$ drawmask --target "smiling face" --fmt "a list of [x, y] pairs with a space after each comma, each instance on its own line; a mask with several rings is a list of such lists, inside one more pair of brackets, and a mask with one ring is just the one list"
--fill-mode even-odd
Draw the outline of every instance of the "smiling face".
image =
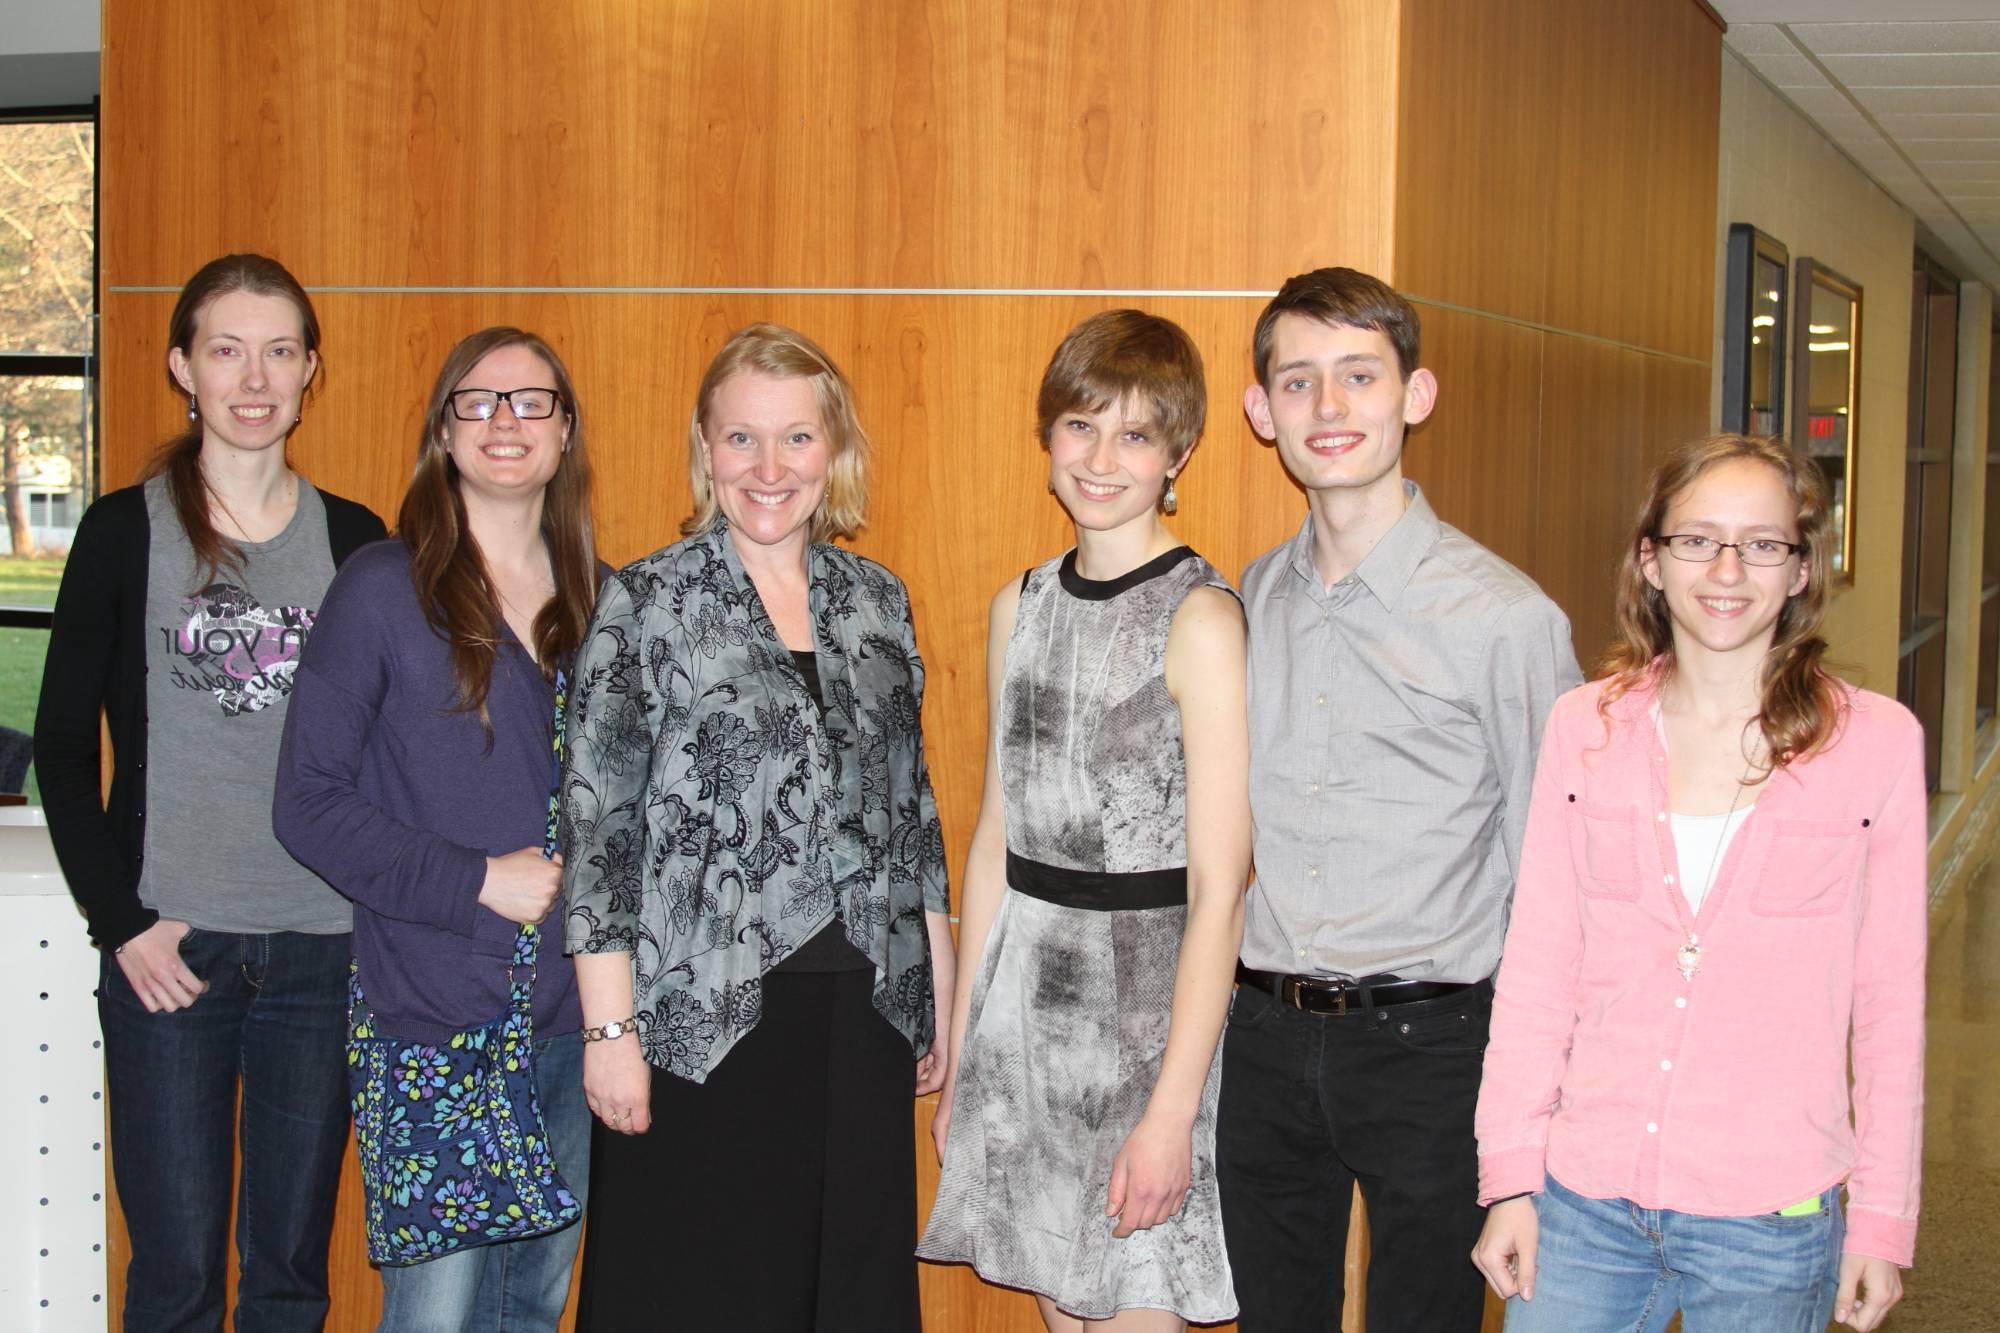
[[[1778, 619], [1788, 600], [1805, 590], [1809, 577], [1804, 558], [1796, 553], [1777, 566], [1745, 565], [1734, 549], [1722, 549], [1713, 561], [1704, 563], [1679, 560], [1649, 539], [1640, 544], [1641, 571], [1648, 582], [1662, 594], [1673, 629], [1676, 656], [1682, 660], [1701, 653], [1761, 658], [1769, 649]], [[1731, 544], [1763, 539], [1795, 543], [1800, 540], [1797, 506], [1778, 470], [1762, 462], [1738, 457], [1710, 466], [1668, 504], [1659, 536], [1695, 534]]]
[[298, 308], [286, 297], [237, 289], [216, 297], [199, 313], [189, 348], [171, 348], [168, 363], [176, 381], [195, 398], [206, 448], [218, 447], [257, 452], [281, 445], [298, 418], [305, 390], [317, 369], [317, 355], [306, 347], [304, 322]]
[[1047, 443], [1050, 460], [1050, 487], [1079, 528], [1108, 532], [1136, 521], [1149, 522], [1168, 478], [1180, 470], [1165, 444], [1156, 439], [1149, 411], [1130, 396], [1095, 412], [1079, 408], [1058, 414], [1050, 426]]
[[701, 430], [701, 455], [717, 504], [737, 538], [770, 547], [808, 541], [812, 522], [825, 496], [833, 457], [813, 381], [806, 377], [781, 377], [745, 370], [730, 376], [714, 389]]
[[1418, 369], [1404, 381], [1393, 342], [1379, 331], [1286, 314], [1278, 319], [1273, 332], [1269, 389], [1259, 383], [1246, 390], [1245, 407], [1254, 429], [1263, 438], [1274, 443], [1287, 470], [1309, 493], [1400, 491], [1404, 430], [1427, 417], [1435, 401], [1436, 382], [1428, 370]]
[[[459, 472], [462, 492], [490, 499], [515, 499], [539, 493], [558, 470], [571, 421], [559, 399], [555, 412], [547, 418], [523, 420], [516, 416], [510, 404], [503, 401], [488, 420], [461, 420], [447, 410], [441, 428], [443, 442]], [[528, 347], [516, 344], [499, 347], [483, 356], [454, 386], [455, 391], [482, 389], [503, 392], [529, 388], [557, 389], [557, 377], [547, 361]]]

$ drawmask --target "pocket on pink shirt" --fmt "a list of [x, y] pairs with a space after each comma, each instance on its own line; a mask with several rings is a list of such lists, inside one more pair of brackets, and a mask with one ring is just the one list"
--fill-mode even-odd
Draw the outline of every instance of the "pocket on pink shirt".
[[1575, 808], [1578, 816], [1571, 821], [1572, 849], [1584, 893], [1587, 897], [1625, 901], [1637, 900], [1641, 887], [1636, 841], [1638, 811], [1630, 807], [1601, 806], [1579, 801]]
[[1762, 916], [1820, 916], [1838, 912], [1848, 903], [1858, 879], [1868, 839], [1853, 820], [1783, 820], [1776, 822], [1750, 895], [1752, 911]]

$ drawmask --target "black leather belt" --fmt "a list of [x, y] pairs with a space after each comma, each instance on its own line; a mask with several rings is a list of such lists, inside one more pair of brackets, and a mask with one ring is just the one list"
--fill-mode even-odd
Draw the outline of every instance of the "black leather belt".
[[1269, 993], [1279, 1002], [1306, 1012], [1327, 1015], [1361, 1013], [1451, 996], [1482, 983], [1451, 983], [1383, 977], [1351, 979], [1271, 973], [1251, 969], [1239, 963], [1236, 970], [1237, 983]]

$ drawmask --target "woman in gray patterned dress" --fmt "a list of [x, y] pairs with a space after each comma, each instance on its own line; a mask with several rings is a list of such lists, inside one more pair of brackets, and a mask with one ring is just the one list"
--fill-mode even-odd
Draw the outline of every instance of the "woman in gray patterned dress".
[[1206, 414], [1201, 359], [1186, 333], [1167, 320], [1121, 309], [1087, 319], [1063, 341], [1044, 376], [1038, 407], [1052, 490], [1075, 521], [1076, 548], [1008, 583], [993, 600], [989, 636], [990, 744], [984, 794], [965, 877], [959, 947], [978, 966], [960, 969], [947, 1077], [933, 1131], [945, 1166], [919, 1256], [971, 1263], [986, 1280], [1034, 1292], [1049, 1329], [1163, 1330], [1232, 1318], [1236, 1307], [1221, 1235], [1213, 1150], [1220, 1033], [1229, 1003], [1249, 854], [1244, 616], [1225, 579], [1160, 522]]

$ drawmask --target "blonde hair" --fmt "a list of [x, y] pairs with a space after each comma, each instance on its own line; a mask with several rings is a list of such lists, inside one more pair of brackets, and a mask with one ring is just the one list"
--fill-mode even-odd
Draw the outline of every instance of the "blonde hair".
[[1758, 725], [1770, 758], [1768, 771], [1810, 756], [1834, 739], [1846, 702], [1838, 684], [1821, 666], [1827, 646], [1820, 634], [1829, 591], [1832, 517], [1826, 484], [1817, 467], [1801, 458], [1782, 440], [1723, 433], [1680, 446], [1656, 467], [1621, 562], [1615, 598], [1615, 636], [1599, 661], [1600, 674], [1609, 678], [1599, 700], [1600, 712], [1651, 676], [1664, 683], [1674, 670], [1672, 622], [1663, 593], [1645, 577], [1643, 543], [1658, 543], [1670, 505], [1711, 468], [1738, 459], [1761, 463], [1775, 470], [1791, 495], [1807, 574], [1806, 587], [1788, 598], [1775, 623], [1771, 645], [1764, 659]]
[[755, 323], [734, 332], [712, 359], [700, 383], [690, 423], [688, 463], [694, 510], [680, 527], [684, 537], [711, 531], [721, 512], [703, 459], [703, 423], [722, 384], [737, 373], [757, 373], [780, 378], [803, 378], [811, 381], [831, 458], [826, 491], [812, 519], [810, 539], [816, 543], [856, 536], [865, 524], [869, 443], [857, 417], [851, 385], [827, 353], [803, 334], [776, 323]]

